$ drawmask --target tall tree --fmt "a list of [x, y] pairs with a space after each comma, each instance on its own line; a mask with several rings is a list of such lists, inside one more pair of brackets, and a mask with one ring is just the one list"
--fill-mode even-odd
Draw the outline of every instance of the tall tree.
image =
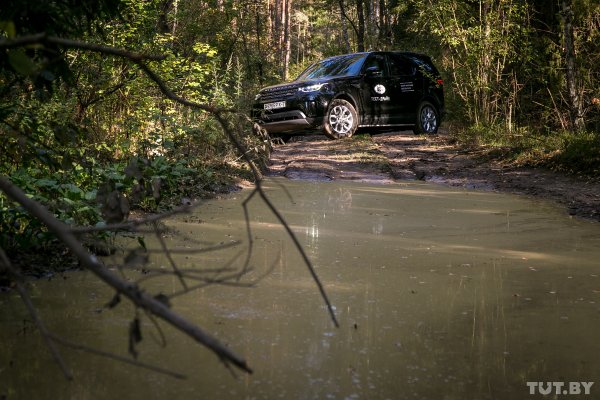
[[358, 20], [357, 25], [357, 51], [361, 52], [365, 51], [365, 23], [364, 4], [364, 0], [356, 0], [357, 20]]
[[571, 125], [574, 130], [580, 131], [585, 128], [583, 113], [583, 103], [580, 94], [580, 88], [578, 82], [578, 71], [576, 67], [576, 59], [575, 38], [573, 26], [573, 20], [574, 14], [572, 8], [571, 2], [567, 0], [562, 0], [561, 18], [563, 27], [563, 53], [565, 68], [566, 85], [568, 97], [569, 113]]
[[292, 0], [283, 0], [283, 18], [284, 22], [283, 43], [282, 49], [283, 51], [283, 68], [282, 75], [285, 81], [289, 79], [289, 71], [291, 52], [291, 43], [292, 37], [291, 33], [292, 17]]

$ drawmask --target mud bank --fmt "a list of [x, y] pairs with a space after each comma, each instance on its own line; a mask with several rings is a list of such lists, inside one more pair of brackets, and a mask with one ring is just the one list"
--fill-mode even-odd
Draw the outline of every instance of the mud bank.
[[355, 137], [346, 140], [332, 141], [321, 135], [296, 136], [284, 144], [276, 145], [270, 159], [269, 175], [318, 181], [347, 180], [384, 184], [404, 180], [422, 180], [450, 186], [528, 195], [551, 200], [563, 205], [569, 215], [600, 221], [600, 182], [588, 180], [539, 168], [525, 168], [484, 158], [477, 150], [460, 148], [445, 131], [431, 137], [417, 136], [408, 131], [403, 131]]

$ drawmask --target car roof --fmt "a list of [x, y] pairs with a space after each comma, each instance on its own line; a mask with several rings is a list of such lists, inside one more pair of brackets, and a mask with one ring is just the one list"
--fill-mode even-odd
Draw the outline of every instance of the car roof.
[[319, 61], [324, 61], [338, 58], [343, 57], [358, 55], [383, 54], [399, 54], [408, 56], [415, 57], [422, 59], [431, 59], [428, 55], [420, 53], [409, 51], [402, 51], [398, 50], [384, 51], [370, 50], [370, 51], [350, 53], [342, 54], [329, 57], [325, 58]]

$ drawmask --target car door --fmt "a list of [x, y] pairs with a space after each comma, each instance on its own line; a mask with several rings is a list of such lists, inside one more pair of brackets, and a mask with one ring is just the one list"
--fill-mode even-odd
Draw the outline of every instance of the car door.
[[422, 88], [418, 85], [417, 73], [415, 64], [409, 59], [398, 53], [390, 53], [387, 55], [389, 71], [390, 101], [389, 109], [390, 115], [390, 123], [397, 124], [403, 124], [412, 123], [415, 121], [417, 109], [421, 95]]
[[388, 81], [389, 75], [387, 65], [387, 61], [385, 55], [380, 53], [371, 53], [365, 61], [361, 74], [363, 78], [361, 82], [361, 107], [360, 111], [361, 117], [361, 125], [366, 126], [378, 126], [390, 124], [390, 106], [391, 98], [389, 95], [389, 85]]

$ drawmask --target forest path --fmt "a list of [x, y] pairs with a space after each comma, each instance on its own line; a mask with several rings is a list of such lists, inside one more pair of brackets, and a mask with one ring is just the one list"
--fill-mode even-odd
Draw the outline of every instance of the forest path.
[[458, 146], [445, 131], [433, 136], [418, 136], [409, 131], [401, 131], [371, 135], [359, 135], [349, 139], [333, 141], [322, 135], [295, 136], [286, 143], [275, 146], [270, 158], [269, 175], [286, 177], [290, 179], [301, 179], [321, 181], [336, 180], [349, 180], [385, 184], [400, 180], [420, 180], [457, 187], [522, 194], [555, 201], [565, 206], [569, 214], [600, 221], [600, 182], [585, 179], [540, 168], [527, 168], [499, 161], [485, 155], [489, 152], [484, 149], [469, 149]]

